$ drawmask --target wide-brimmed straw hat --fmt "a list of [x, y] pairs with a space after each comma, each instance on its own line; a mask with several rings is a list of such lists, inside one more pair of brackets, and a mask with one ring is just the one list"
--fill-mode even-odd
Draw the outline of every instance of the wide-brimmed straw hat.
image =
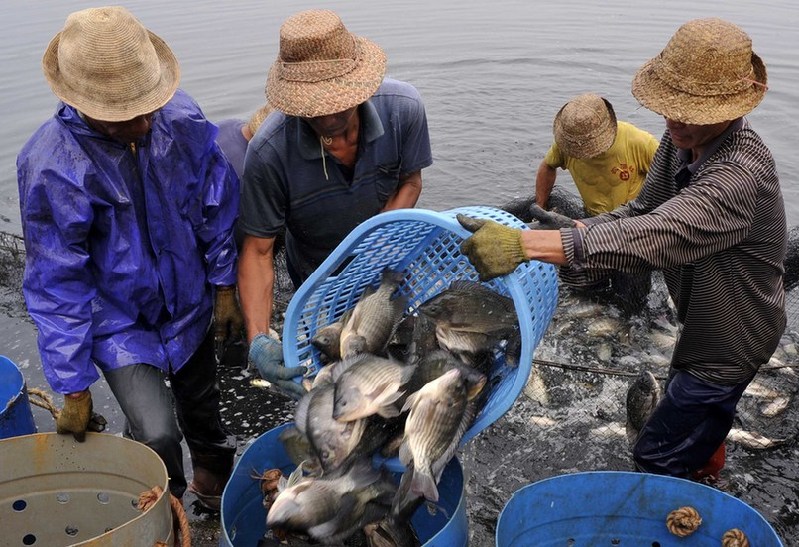
[[767, 89], [767, 76], [764, 62], [753, 51], [750, 37], [741, 29], [732, 23], [716, 18], [691, 20], [680, 27], [660, 54], [643, 65], [636, 74], [632, 83], [632, 93], [643, 106], [669, 119], [689, 124], [706, 125], [736, 119], [752, 111], [761, 101]]
[[589, 93], [575, 97], [565, 104], [555, 116], [553, 124], [553, 132], [555, 141], [558, 146], [566, 155], [580, 159], [587, 159], [595, 157], [608, 150], [615, 140], [617, 131], [617, 119], [611, 104], [605, 98]]
[[338, 15], [330, 10], [309, 10], [293, 15], [281, 25], [279, 55], [269, 71], [266, 88], [268, 102], [287, 115], [305, 117], [316, 117], [338, 113], [360, 104], [372, 96], [382, 82], [386, 66], [386, 56], [382, 49], [373, 42], [348, 32]]
[[177, 88], [180, 75], [179, 64], [169, 47], [161, 38], [149, 31], [124, 7], [100, 7], [74, 12], [67, 17], [64, 28], [52, 39], [42, 59], [43, 72], [55, 95], [91, 118], [108, 122], [125, 121], [157, 110], [168, 102]]

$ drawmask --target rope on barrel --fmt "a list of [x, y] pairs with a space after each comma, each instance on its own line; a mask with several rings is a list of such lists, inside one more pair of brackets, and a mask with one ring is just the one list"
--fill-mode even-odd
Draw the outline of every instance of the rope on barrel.
[[685, 506], [673, 511], [667, 516], [666, 523], [668, 530], [673, 534], [680, 537], [684, 537], [689, 535], [696, 531], [701, 524], [702, 520], [699, 514], [693, 507]]
[[60, 411], [54, 404], [51, 395], [45, 391], [37, 388], [28, 388], [27, 392], [29, 396], [34, 396], [28, 400], [32, 405], [38, 406], [47, 410], [51, 413], [54, 419], [56, 420]]
[[[182, 541], [179, 543], [177, 534], [174, 540], [174, 546], [191, 547], [190, 528], [184, 509], [180, 500], [170, 493], [170, 503], [173, 519], [173, 526], [176, 519], [179, 526], [179, 534]], [[139, 494], [138, 509], [144, 512], [157, 502], [164, 490], [159, 486], [155, 486], [150, 490], [145, 491]], [[169, 547], [163, 542], [157, 542], [154, 547]]]
[[722, 537], [722, 541], [721, 543], [722, 547], [751, 547], [747, 537], [743, 531], [737, 528], [726, 531]]

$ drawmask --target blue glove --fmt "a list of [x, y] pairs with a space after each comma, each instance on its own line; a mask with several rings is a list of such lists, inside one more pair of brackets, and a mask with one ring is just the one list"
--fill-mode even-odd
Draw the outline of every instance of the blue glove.
[[291, 379], [295, 377], [304, 375], [308, 369], [304, 366], [290, 367], [285, 367], [283, 360], [283, 352], [281, 342], [263, 333], [259, 333], [253, 339], [250, 345], [248, 360], [258, 371], [262, 378], [270, 382], [281, 392], [295, 399], [300, 398], [307, 392], [302, 386]]

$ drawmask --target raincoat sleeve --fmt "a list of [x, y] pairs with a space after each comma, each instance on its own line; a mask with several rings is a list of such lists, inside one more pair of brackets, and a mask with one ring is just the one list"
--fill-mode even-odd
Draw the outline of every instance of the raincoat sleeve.
[[203, 222], [198, 230], [197, 235], [204, 250], [204, 255], [207, 266], [207, 277], [210, 284], [217, 286], [235, 285], [236, 279], [237, 252], [234, 236], [234, 226], [238, 216], [239, 198], [239, 180], [233, 168], [215, 141], [216, 127], [208, 123], [211, 129], [208, 156], [206, 165], [203, 198]]
[[84, 390], [98, 379], [99, 375], [91, 359], [92, 339], [92, 303], [96, 290], [91, 273], [87, 241], [93, 218], [93, 211], [90, 200], [80, 182], [86, 174], [78, 168], [65, 169], [58, 165], [57, 155], [46, 158], [39, 156], [27, 157], [23, 151], [18, 162], [18, 180], [20, 188], [20, 204], [26, 251], [26, 266], [23, 289], [29, 313], [38, 327], [38, 343], [45, 376], [54, 391], [61, 393], [69, 393]]

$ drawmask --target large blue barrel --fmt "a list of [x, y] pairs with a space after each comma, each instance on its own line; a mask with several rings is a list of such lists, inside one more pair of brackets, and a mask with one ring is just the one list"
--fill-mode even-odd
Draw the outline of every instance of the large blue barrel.
[[33, 434], [37, 432], [31, 409], [24, 379], [19, 369], [11, 360], [4, 356], [0, 356], [0, 439], [23, 435]]
[[[245, 547], [256, 545], [266, 532], [266, 516], [258, 475], [268, 469], [279, 468], [287, 475], [297, 467], [292, 463], [279, 439], [280, 432], [291, 424], [284, 424], [267, 432], [254, 440], [241, 455], [223, 492], [221, 511], [222, 536], [220, 540], [220, 547]], [[423, 504], [412, 517], [412, 525], [421, 543], [428, 547], [465, 547], [468, 542], [468, 527], [462, 468], [457, 458], [453, 458], [444, 471], [438, 485], [440, 498], [436, 505], [438, 509], [434, 514]]]
[[[710, 487], [684, 479], [641, 473], [608, 471], [577, 473], [554, 477], [531, 484], [515, 492], [500, 514], [496, 532], [496, 547], [542, 547], [572, 545], [656, 545], [662, 547], [693, 545], [700, 546], [718, 546], [727, 530], [739, 529], [747, 536], [750, 545], [760, 547], [782, 547], [782, 543], [771, 525], [754, 509], [735, 497]], [[669, 512], [687, 506], [694, 507], [702, 519], [701, 525], [690, 536], [682, 538], [670, 533], [666, 524]]]

